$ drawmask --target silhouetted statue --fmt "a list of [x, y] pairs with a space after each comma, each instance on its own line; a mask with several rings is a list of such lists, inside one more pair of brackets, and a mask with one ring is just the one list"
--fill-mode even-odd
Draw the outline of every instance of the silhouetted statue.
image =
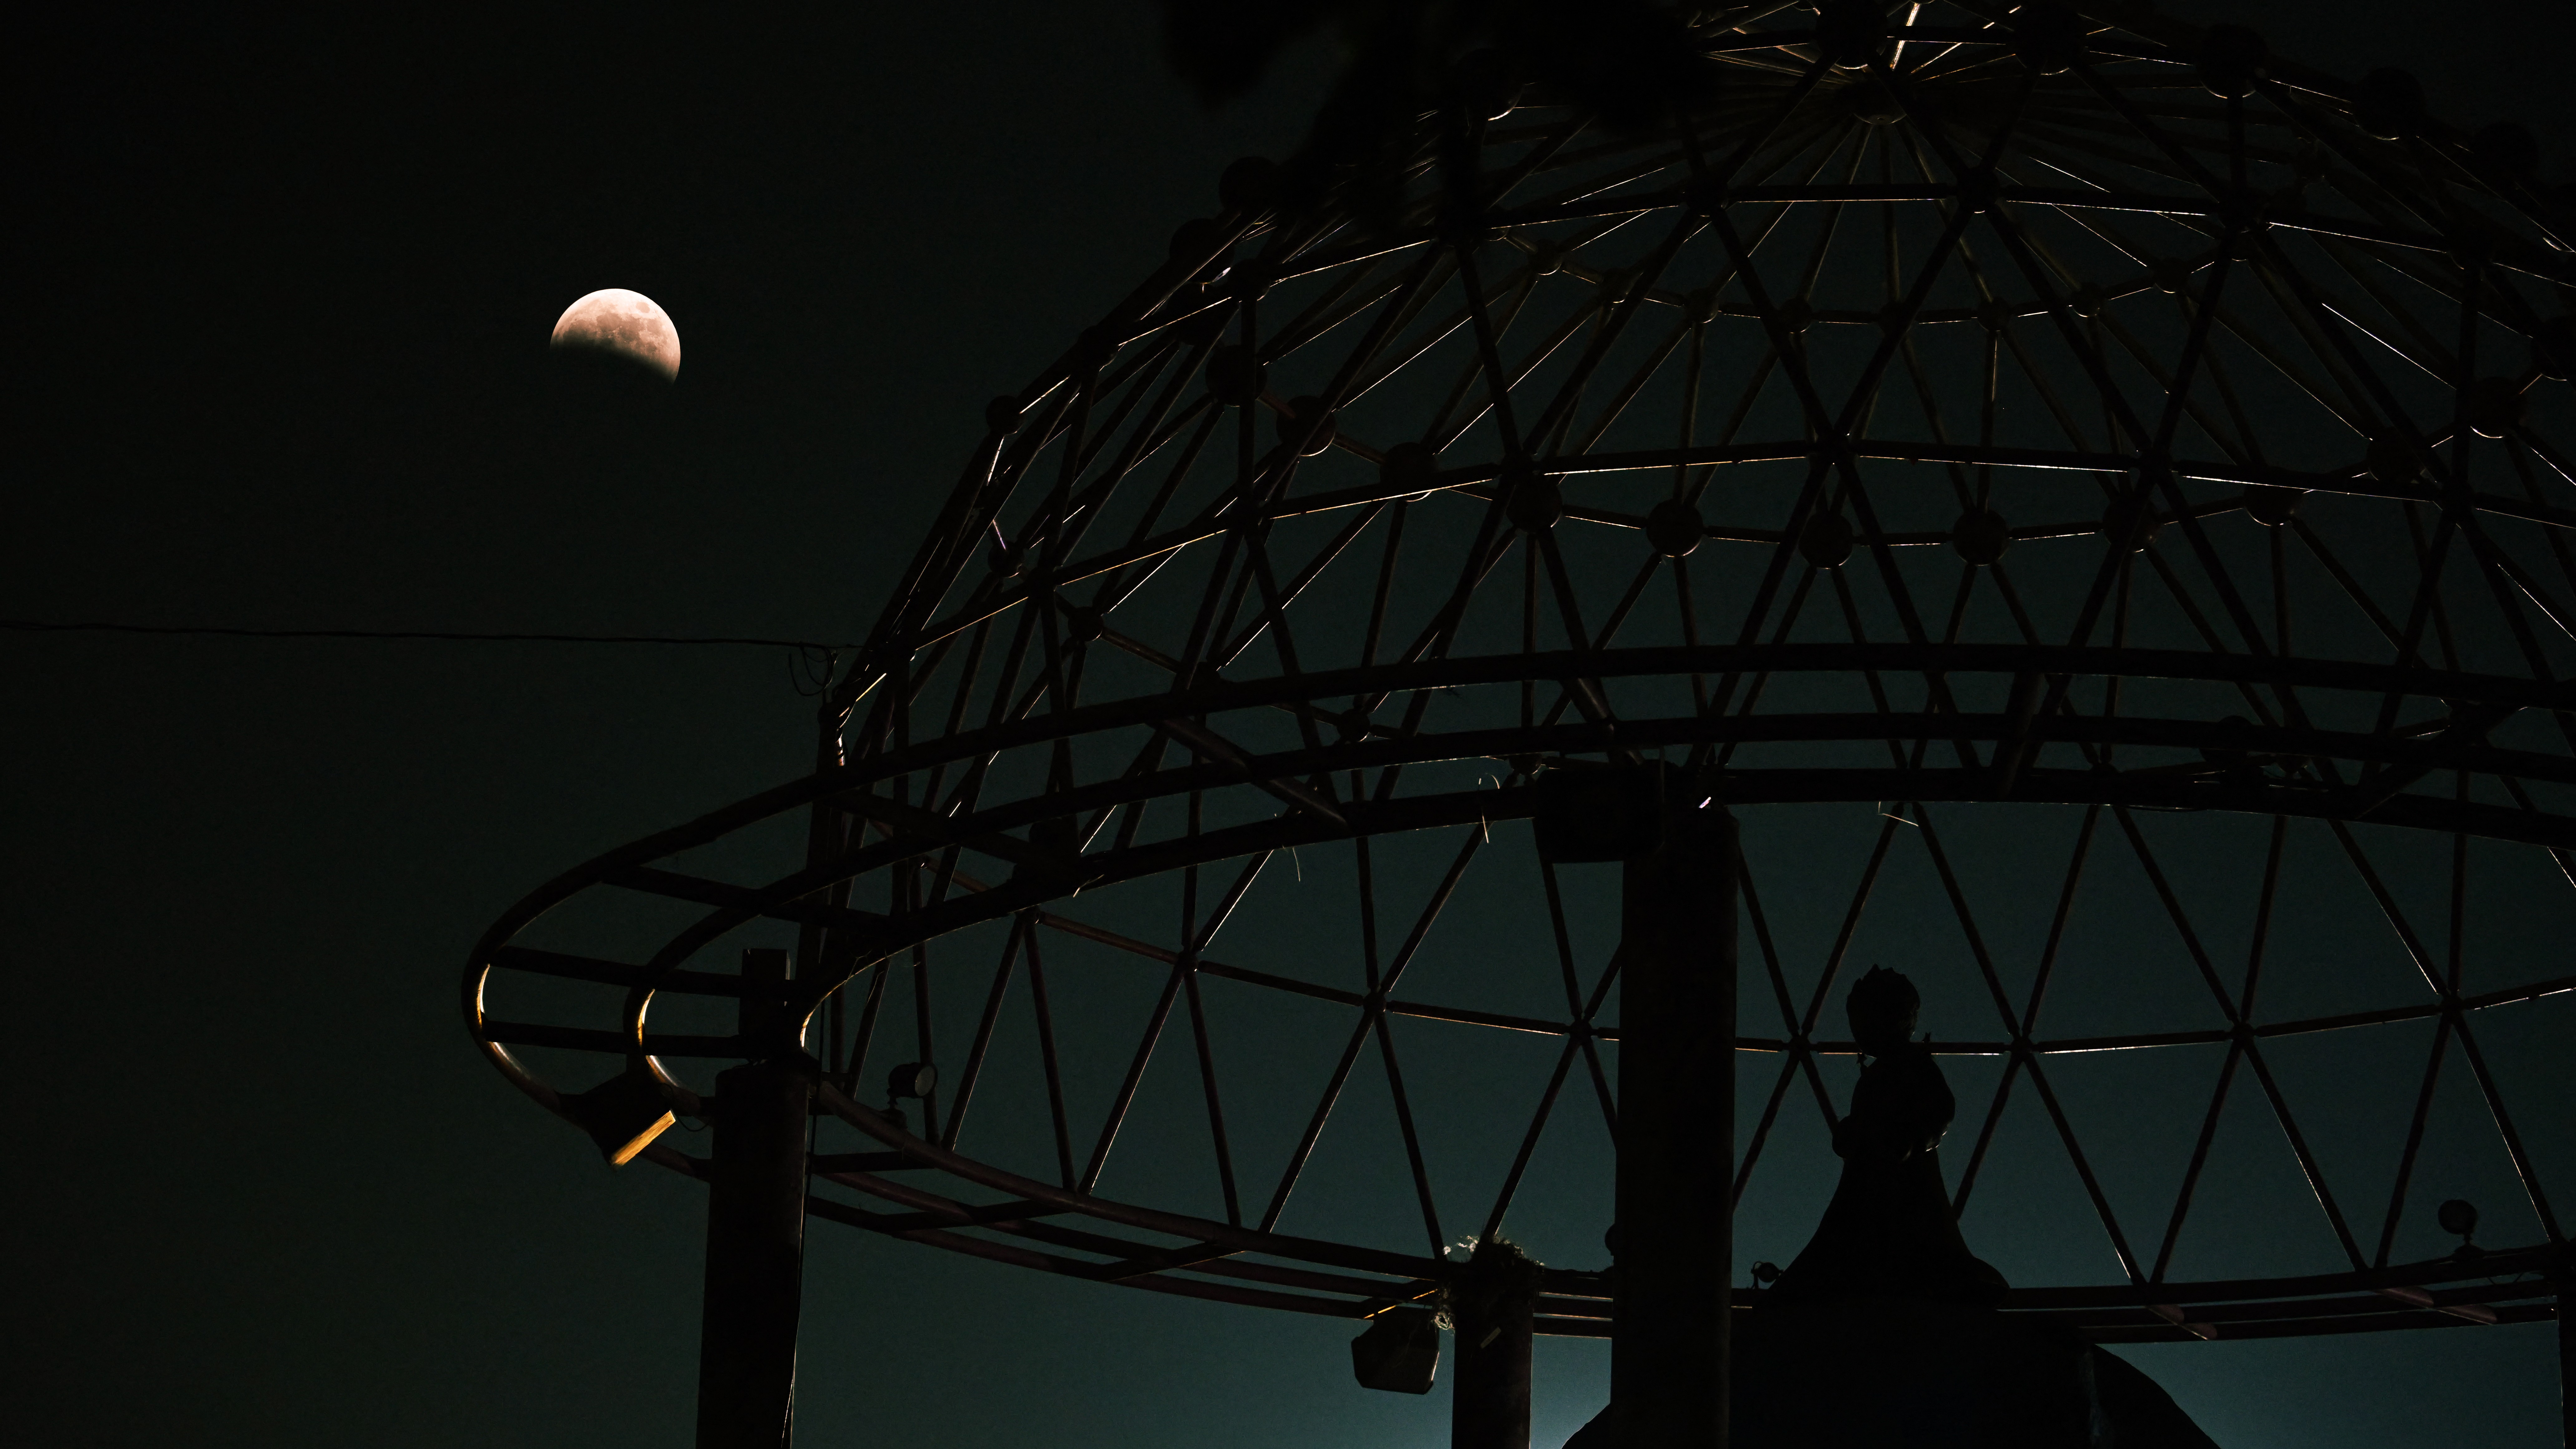
[[1921, 999], [1902, 973], [1875, 967], [1853, 986], [1846, 1003], [1853, 1038], [1866, 1060], [1848, 1113], [1834, 1128], [1834, 1147], [1844, 1164], [1837, 1188], [1810, 1242], [1763, 1298], [1771, 1304], [1857, 1297], [1902, 1298], [1991, 1306], [2001, 1303], [2008, 1285], [2000, 1273], [1968, 1251], [1948, 1197], [1936, 1150], [1955, 1114], [1955, 1100], [1926, 1045], [1913, 1039]]
[[[1866, 1061], [1848, 1113], [1836, 1126], [1833, 1144], [1843, 1164], [1839, 1184], [1807, 1247], [1734, 1325], [1731, 1418], [1735, 1449], [2102, 1449], [2217, 1449], [2149, 1376], [2044, 1316], [2000, 1312], [2007, 1282], [1967, 1249], [1948, 1198], [1936, 1151], [1955, 1114], [1955, 1100], [1927, 1047], [1914, 1039], [1921, 998], [1903, 974], [1874, 967], [1846, 999], [1852, 1035]], [[1565, 1449], [1661, 1449], [1622, 1438], [1613, 1405], [1578, 1432]]]

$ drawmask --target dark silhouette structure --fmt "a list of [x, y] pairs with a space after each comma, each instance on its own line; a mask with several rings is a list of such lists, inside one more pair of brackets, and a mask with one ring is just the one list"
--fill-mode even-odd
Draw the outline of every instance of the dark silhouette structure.
[[[2001, 1274], [1971, 1254], [1957, 1226], [1936, 1153], [1955, 1106], [1937, 1063], [1914, 1037], [1921, 997], [1901, 973], [1873, 967], [1846, 998], [1855, 1043], [1869, 1059], [1834, 1139], [1845, 1171], [1807, 1248], [1746, 1313], [1735, 1347], [1732, 1441], [1742, 1449], [1815, 1449], [1914, 1444], [2000, 1445], [2031, 1449], [2092, 1449], [2105, 1443], [2159, 1449], [2207, 1449], [2211, 1442], [2151, 1379], [2060, 1325], [1999, 1312], [2008, 1292]], [[1568, 1449], [1609, 1449], [1656, 1440], [1624, 1433], [1626, 1417], [1614, 1403], [1568, 1443]]]
[[[2562, 945], [2576, 888], [2575, 216], [2531, 177], [2529, 137], [2446, 128], [2398, 72], [2341, 80], [2268, 54], [2258, 37], [2105, 4], [1835, 1], [1818, 12], [1749, 3], [1683, 24], [1693, 74], [1646, 114], [1607, 114], [1592, 89], [1625, 51], [1531, 77], [1470, 63], [1363, 166], [1236, 164], [1151, 274], [1026, 387], [987, 405], [984, 434], [859, 653], [830, 682], [810, 774], [567, 871], [496, 921], [465, 963], [465, 1023], [496, 1069], [610, 1151], [711, 1182], [715, 1270], [802, 1216], [1098, 1283], [1393, 1325], [1373, 1363], [1421, 1362], [1420, 1320], [1541, 1187], [1619, 1229], [1610, 1272], [1537, 1240], [1528, 1332], [1612, 1337], [1619, 1418], [1635, 1443], [1722, 1444], [1735, 1366], [1763, 1363], [1856, 1282], [1908, 1285], [1853, 1343], [1897, 1383], [1956, 1378], [1924, 1343], [2114, 1397], [2150, 1393], [2085, 1345], [2546, 1321], [2569, 1268], [2552, 1156], [2493, 1024], [2572, 987]], [[2017, 1112], [2065, 1166], [2064, 1219], [2098, 1226], [2099, 1269], [1999, 1288], [1960, 1243]], [[1819, 1062], [1872, 1058], [1840, 1148], [1845, 1187], [1772, 1305], [1732, 1282], [1734, 1223], [1779, 1227], [1782, 1142], [1837, 1121]], [[761, 1329], [710, 1312], [708, 1444], [784, 1439], [787, 1279], [724, 1269]], [[1945, 961], [1991, 1025], [1924, 1043], [1865, 1010], [1845, 1041], [1826, 1022], [1856, 940], [1893, 913], [1921, 961]], [[2103, 1052], [2151, 1064], [2185, 1118], [2146, 1203], [2095, 1169], [2130, 1138], [2070, 1088]], [[2305, 1125], [2348, 1106], [2301, 1079], [2286, 1041], [2328, 1031], [2400, 1085], [2369, 1172], [2320, 1156]], [[1522, 1435], [1520, 1306], [1502, 1304], [1463, 1350], [1461, 1434], [1499, 1445]], [[2427, 1239], [2439, 1149], [2472, 1138], [2497, 1166], [2482, 1256]], [[1308, 1169], [1361, 1102], [1384, 1114], [1383, 1199], [1319, 1215]], [[1479, 1099], [1515, 1145], [1463, 1165], [1426, 1082], [1472, 1069], [1526, 1086]], [[1929, 1146], [1950, 1113], [1939, 1060], [1995, 1066], [1960, 1118], [1946, 1219]], [[2283, 1231], [2256, 1271], [2201, 1254], [2211, 1204]], [[778, 1109], [810, 1091], [816, 1141], [799, 1178], [771, 1172]], [[2225, 1172], [2224, 1119], [2251, 1113], [2279, 1171]], [[713, 1160], [653, 1136], [671, 1115], [717, 1123]], [[1310, 1054], [1247, 1085], [1246, 1036]], [[2336, 930], [2334, 992], [2287, 990]], [[2111, 959], [2176, 983], [2142, 1015]]]
[[1895, 1297], [1987, 1307], [2000, 1307], [2008, 1290], [2003, 1275], [1972, 1254], [1958, 1228], [1937, 1150], [1957, 1110], [1954, 1096], [1928, 1048], [1914, 1037], [1921, 997], [1907, 977], [1875, 966], [1851, 989], [1846, 1006], [1854, 1042], [1866, 1061], [1849, 1110], [1834, 1127], [1833, 1144], [1843, 1163], [1841, 1179], [1812, 1240], [1765, 1297], [1766, 1305], [1860, 1297]]
[[1958, 1227], [1937, 1153], [1956, 1106], [1939, 1066], [1915, 1035], [1921, 996], [1903, 974], [1875, 966], [1848, 993], [1847, 1014], [1866, 1065], [1833, 1138], [1843, 1175], [1811, 1241], [1746, 1317], [1744, 1391], [1734, 1404], [1738, 1446], [1853, 1446], [1946, 1443], [2088, 1449], [2101, 1444], [2202, 1449], [2209, 1441], [2149, 1378], [2058, 1325], [2008, 1319], [1998, 1311], [2009, 1295], [2003, 1275], [1971, 1253]]
[[1450, 1313], [1457, 1343], [1452, 1442], [1455, 1449], [1528, 1444], [1530, 1435], [1532, 1348], [1535, 1303], [1542, 1269], [1508, 1240], [1491, 1239], [1479, 1244], [1449, 1291]]

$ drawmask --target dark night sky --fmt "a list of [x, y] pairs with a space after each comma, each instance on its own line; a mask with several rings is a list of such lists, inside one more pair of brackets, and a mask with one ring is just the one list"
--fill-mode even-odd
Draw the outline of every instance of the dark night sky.
[[[1322, 63], [1310, 53], [1248, 103], [1204, 114], [1162, 67], [1145, 5], [846, 6], [764, 18], [633, 6], [542, 18], [154, 15], [83, 6], [17, 47], [10, 458], [0, 617], [251, 625], [858, 637], [980, 429], [983, 399], [1017, 387], [1159, 259], [1172, 226], [1208, 209], [1225, 160], [1292, 145]], [[477, 931], [506, 905], [571, 862], [773, 783], [800, 768], [810, 717], [778, 651], [4, 635], [8, 1060], [20, 1100], [9, 1226], [10, 1419], [68, 1444], [684, 1444], [690, 1431], [698, 1286], [699, 1190], [664, 1173], [614, 1174], [480, 1062], [455, 1019], [454, 972]], [[1344, 1325], [1065, 1282], [820, 1227], [812, 1255], [800, 1409], [807, 1444], [1293, 1445], [1445, 1443], [1445, 1402], [1367, 1393], [1349, 1383]], [[2555, 1442], [2548, 1328], [2156, 1349], [2136, 1355], [2228, 1446]], [[2576, 110], [2560, 80], [2576, 29], [2563, 4], [2197, 3], [2167, 10], [2258, 25], [2278, 50], [2340, 74], [2408, 64], [2451, 120], [2523, 119], [2560, 180], [2576, 174]], [[603, 285], [643, 290], [677, 318], [687, 361], [659, 410], [608, 425], [548, 383], [545, 333], [566, 302]], [[1599, 1344], [1543, 1343], [1538, 1440], [1552, 1446], [1599, 1406], [1608, 1360]]]

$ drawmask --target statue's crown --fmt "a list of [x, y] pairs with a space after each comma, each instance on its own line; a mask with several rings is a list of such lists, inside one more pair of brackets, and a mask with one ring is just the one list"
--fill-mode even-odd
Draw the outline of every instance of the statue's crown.
[[1904, 974], [1881, 966], [1874, 966], [1854, 984], [1847, 1001], [1847, 1010], [1857, 1014], [1912, 1013], [1919, 1011], [1921, 1000], [1918, 990]]

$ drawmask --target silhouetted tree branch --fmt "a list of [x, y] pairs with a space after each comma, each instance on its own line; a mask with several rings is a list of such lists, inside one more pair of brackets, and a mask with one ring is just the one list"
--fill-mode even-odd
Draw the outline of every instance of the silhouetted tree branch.
[[1281, 52], [1318, 34], [1331, 33], [1348, 56], [1299, 149], [1281, 168], [1282, 205], [1302, 209], [1337, 189], [1353, 212], [1383, 220], [1397, 202], [1403, 165], [1425, 118], [1445, 113], [1468, 122], [1502, 113], [1526, 90], [1588, 109], [1613, 128], [1650, 128], [1712, 90], [1716, 68], [1693, 46], [1685, 12], [1645, 0], [1282, 0], [1262, 5], [1233, 0], [1161, 0], [1165, 46], [1170, 64], [1209, 106], [1222, 104], [1257, 87]]

